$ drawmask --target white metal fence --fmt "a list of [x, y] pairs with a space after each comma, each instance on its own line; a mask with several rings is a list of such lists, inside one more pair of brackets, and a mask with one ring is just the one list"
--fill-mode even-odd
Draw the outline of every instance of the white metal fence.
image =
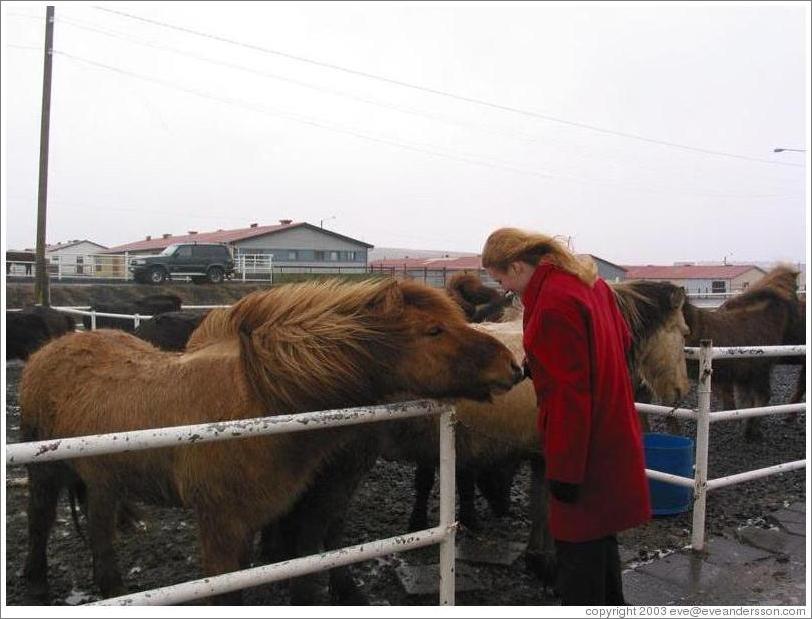
[[[139, 257], [126, 252], [122, 254], [63, 254], [46, 257], [46, 268], [49, 278], [56, 281], [115, 280], [128, 281], [134, 279], [128, 268], [132, 258]], [[238, 254], [235, 258], [234, 280], [247, 281], [273, 281], [273, 256], [268, 254]], [[37, 272], [36, 263], [32, 260], [6, 260], [6, 273], [9, 281], [34, 279]], [[181, 281], [189, 277], [173, 272], [172, 279]]]
[[434, 544], [440, 544], [440, 604], [453, 605], [455, 601], [455, 476], [454, 407], [429, 400], [421, 400], [379, 406], [363, 407], [288, 415], [275, 415], [251, 419], [60, 439], [6, 445], [6, 465], [13, 466], [74, 458], [135, 451], [290, 432], [311, 431], [325, 428], [440, 414], [440, 521], [437, 527], [390, 538], [356, 545], [320, 554], [201, 579], [101, 601], [99, 605], [153, 605], [176, 604], [225, 593]]
[[647, 477], [660, 481], [694, 489], [692, 548], [697, 551], [703, 550], [705, 545], [705, 518], [707, 494], [710, 490], [776, 474], [806, 468], [807, 459], [794, 461], [714, 479], [708, 479], [708, 459], [710, 424], [714, 422], [768, 415], [806, 412], [806, 403], [710, 412], [712, 364], [713, 358], [744, 358], [806, 355], [806, 346], [726, 347], [713, 348], [711, 340], [702, 340], [700, 348], [685, 348], [687, 357], [699, 360], [698, 405], [696, 411], [682, 408], [673, 409], [669, 407], [647, 404], [636, 404], [637, 411], [695, 420], [697, 424], [695, 448], [695, 474], [693, 479], [677, 475], [646, 469]]

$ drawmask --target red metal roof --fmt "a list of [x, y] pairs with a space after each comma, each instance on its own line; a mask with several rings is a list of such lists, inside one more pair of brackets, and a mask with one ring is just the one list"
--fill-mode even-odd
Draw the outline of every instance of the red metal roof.
[[753, 265], [696, 265], [662, 266], [647, 265], [645, 266], [625, 266], [627, 279], [681, 280], [686, 279], [712, 279], [723, 280], [735, 278], [753, 269], [757, 269], [763, 274], [763, 270]]
[[414, 258], [392, 259], [378, 260], [370, 262], [370, 266], [379, 268], [418, 269], [428, 268], [429, 269], [454, 269], [461, 270], [465, 269], [472, 270], [476, 270], [481, 269], [481, 256], [463, 256], [465, 257], [447, 258]]

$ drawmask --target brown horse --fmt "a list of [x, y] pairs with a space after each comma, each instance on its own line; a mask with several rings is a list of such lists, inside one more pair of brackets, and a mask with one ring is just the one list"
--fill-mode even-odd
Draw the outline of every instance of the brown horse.
[[[461, 520], [469, 525], [474, 521], [473, 481], [462, 473], [529, 456], [536, 461], [530, 517], [533, 523], [528, 550], [528, 563], [549, 577], [555, 570], [554, 549], [547, 528], [547, 500], [536, 428], [537, 410], [536, 396], [530, 381], [524, 381], [505, 394], [495, 397], [492, 403], [478, 403], [463, 399], [456, 401], [457, 419], [456, 443]], [[660, 397], [669, 401], [679, 400], [689, 387], [685, 367], [683, 335], [686, 329], [681, 312], [684, 295], [683, 289], [667, 283], [634, 282], [615, 287], [619, 302], [631, 327], [634, 345], [632, 356], [634, 371], [643, 375]], [[377, 452], [369, 455], [370, 444], [357, 444], [320, 473], [312, 488], [295, 507], [295, 518], [286, 518], [282, 538], [287, 546], [283, 551], [265, 543], [266, 558], [280, 559], [316, 553], [324, 549], [339, 548], [343, 521], [351, 497], [364, 475], [374, 463]], [[437, 456], [438, 425], [433, 419], [416, 419], [389, 424], [380, 430], [381, 452], [388, 459], [418, 463], [415, 501], [410, 522], [412, 528], [426, 528], [428, 499], [434, 479]], [[475, 327], [501, 340], [518, 357], [523, 356], [521, 321], [507, 323], [486, 323]], [[336, 568], [329, 573], [332, 593], [341, 600], [357, 603], [361, 597], [348, 568]], [[292, 584], [291, 593], [295, 602], [310, 603], [319, 595], [313, 578], [304, 577]]]
[[480, 278], [476, 275], [465, 273], [456, 273], [446, 283], [446, 291], [449, 295], [463, 310], [468, 321], [473, 323], [486, 322], [500, 322], [506, 320], [512, 320], [520, 316], [521, 312], [513, 309], [517, 302], [514, 294], [503, 295], [496, 290], [483, 284]]
[[[774, 269], [741, 294], [728, 300], [716, 311], [698, 308], [687, 302], [682, 308], [691, 333], [686, 339], [687, 346], [699, 346], [702, 339], [711, 339], [714, 346], [724, 347], [769, 346], [797, 343], [798, 325], [802, 323], [797, 296], [797, 272], [787, 267], [781, 266]], [[718, 359], [714, 361], [712, 388], [720, 390], [724, 409], [762, 407], [768, 404], [771, 394], [770, 376], [772, 367], [779, 361], [777, 357], [764, 358]], [[745, 438], [752, 441], [761, 439], [760, 418], [754, 417], [746, 419]], [[695, 376], [698, 364], [694, 361], [689, 364], [689, 371]]]
[[[354, 284], [332, 282], [283, 286], [249, 295], [226, 311], [210, 313], [188, 353], [163, 352], [125, 332], [108, 330], [67, 335], [31, 356], [21, 382], [22, 434], [29, 441], [246, 418], [371, 404], [405, 391], [419, 396], [487, 399], [510, 388], [522, 375], [510, 352], [493, 337], [473, 330], [447, 295], [419, 284], [387, 280]], [[61, 486], [85, 486], [94, 580], [106, 597], [126, 591], [116, 563], [113, 542], [117, 504], [126, 497], [159, 504], [190, 507], [196, 511], [200, 536], [203, 573], [210, 576], [246, 567], [254, 532], [285, 513], [328, 460], [359, 434], [357, 428], [349, 427], [185, 446], [29, 465], [29, 550], [24, 573], [31, 595], [44, 595], [47, 590], [46, 546]]]

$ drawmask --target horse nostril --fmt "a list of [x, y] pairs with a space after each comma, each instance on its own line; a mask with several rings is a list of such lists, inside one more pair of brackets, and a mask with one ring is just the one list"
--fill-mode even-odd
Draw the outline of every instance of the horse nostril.
[[524, 379], [524, 372], [522, 368], [515, 363], [512, 363], [513, 377], [513, 384], [517, 384]]

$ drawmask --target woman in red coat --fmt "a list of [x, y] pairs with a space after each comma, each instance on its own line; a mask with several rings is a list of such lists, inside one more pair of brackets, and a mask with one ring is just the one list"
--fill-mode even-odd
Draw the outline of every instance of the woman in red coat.
[[524, 305], [524, 348], [539, 404], [538, 428], [550, 491], [550, 529], [556, 544], [558, 567], [558, 591], [566, 605], [624, 604], [616, 533], [649, 521], [650, 513], [648, 483], [645, 476], [642, 438], [626, 361], [631, 342], [630, 333], [607, 284], [599, 278], [593, 261], [582, 261], [552, 237], [505, 227], [490, 234], [483, 249], [482, 264], [503, 289], [521, 294]]

